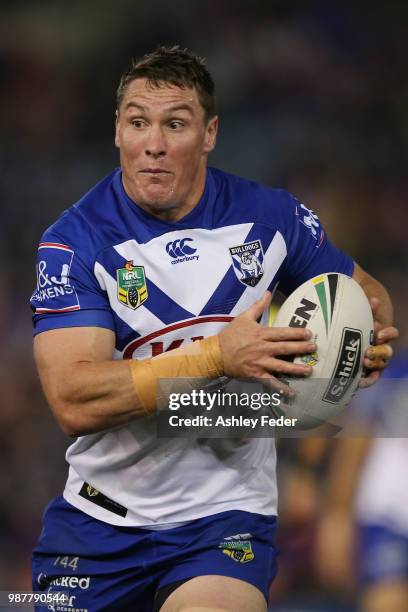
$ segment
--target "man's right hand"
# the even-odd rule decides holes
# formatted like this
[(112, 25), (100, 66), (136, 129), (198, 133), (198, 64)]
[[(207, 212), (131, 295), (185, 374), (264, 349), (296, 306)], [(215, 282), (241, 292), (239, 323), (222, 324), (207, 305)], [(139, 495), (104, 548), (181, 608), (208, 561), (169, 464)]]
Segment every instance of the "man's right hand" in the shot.
[(307, 354), (317, 350), (316, 344), (310, 341), (312, 334), (309, 330), (302, 328), (277, 327), (273, 328), (260, 325), (257, 321), (270, 304), (271, 298), (270, 292), (265, 292), (264, 296), (226, 326), (219, 336), (220, 345), (224, 364), (225, 375), (236, 378), (272, 379), (275, 374), (302, 376), (310, 375), (312, 368), (306, 365), (296, 364), (286, 361), (281, 356)]

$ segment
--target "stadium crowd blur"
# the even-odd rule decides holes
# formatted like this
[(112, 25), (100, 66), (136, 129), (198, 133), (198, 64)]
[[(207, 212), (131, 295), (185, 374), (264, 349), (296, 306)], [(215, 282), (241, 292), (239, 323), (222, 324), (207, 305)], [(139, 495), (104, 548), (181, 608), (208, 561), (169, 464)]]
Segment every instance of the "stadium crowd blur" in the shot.
[[(185, 0), (172, 3), (156, 0), (146, 2), (97, 0), (70, 4), (48, 0), (29, 2), (3, 0), (0, 7), (0, 100), (2, 204), (0, 278), (1, 379), (0, 444), (2, 467), (0, 482), (0, 590), (30, 588), (30, 550), (38, 534), (40, 514), (50, 498), (60, 492), (65, 479), (64, 450), (68, 441), (53, 421), (39, 387), (31, 353), (31, 327), (28, 300), (35, 283), (34, 265), (36, 246), (44, 228), (119, 162), (113, 143), (115, 92), (119, 75), (131, 56), (139, 56), (160, 43), (185, 45), (206, 56), (217, 85), (217, 100), (221, 123), (219, 144), (209, 163), (270, 185), (287, 188), (318, 213), (331, 238), (388, 287), (394, 299), (401, 336), (398, 347), (408, 345), (408, 329), (403, 315), (408, 309), (407, 271), (408, 265), (408, 179), (406, 175), (408, 135), (408, 82), (406, 77), (408, 5), (371, 2), (368, 13), (355, 2), (209, 1), (198, 4)], [(276, 610), (353, 610), (355, 598), (352, 589), (340, 596), (321, 582), (313, 559), (315, 526), (320, 514), (321, 492), (319, 483), (330, 448), (320, 454), (324, 467), (314, 471), (314, 485), (302, 471), (303, 457), (318, 452), (313, 446), (299, 451), (296, 439), (282, 444), (281, 461), (283, 535), (282, 574), (275, 591)], [(290, 595), (296, 590), (297, 608), (290, 608)]]

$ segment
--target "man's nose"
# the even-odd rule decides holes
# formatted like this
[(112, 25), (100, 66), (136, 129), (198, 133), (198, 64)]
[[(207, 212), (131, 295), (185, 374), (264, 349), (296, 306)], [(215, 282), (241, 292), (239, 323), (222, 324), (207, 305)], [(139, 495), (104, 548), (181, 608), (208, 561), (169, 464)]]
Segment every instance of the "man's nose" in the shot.
[(166, 153), (166, 145), (164, 137), (162, 130), (159, 126), (152, 126), (149, 132), (146, 144), (145, 152), (147, 156), (155, 158), (163, 157)]

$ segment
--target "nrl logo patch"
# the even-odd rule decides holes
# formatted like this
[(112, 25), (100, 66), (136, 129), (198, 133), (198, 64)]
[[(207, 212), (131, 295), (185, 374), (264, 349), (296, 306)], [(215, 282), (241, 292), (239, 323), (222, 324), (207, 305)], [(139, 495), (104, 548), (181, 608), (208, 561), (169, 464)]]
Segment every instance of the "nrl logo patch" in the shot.
[(241, 563), (247, 563), (253, 560), (255, 556), (252, 550), (252, 546), (250, 540), (224, 540), (219, 544), (218, 548), (222, 549), (223, 553), (228, 556), (235, 561)]
[(233, 268), (238, 279), (242, 283), (247, 286), (255, 287), (261, 279), (264, 273), (263, 265), (264, 255), (261, 242), (259, 239), (251, 242), (229, 248), (230, 253), (233, 263)]
[(128, 307), (135, 310), (147, 300), (148, 295), (144, 267), (142, 266), (134, 266), (132, 261), (128, 261), (123, 268), (117, 270), (117, 296), (119, 301)]

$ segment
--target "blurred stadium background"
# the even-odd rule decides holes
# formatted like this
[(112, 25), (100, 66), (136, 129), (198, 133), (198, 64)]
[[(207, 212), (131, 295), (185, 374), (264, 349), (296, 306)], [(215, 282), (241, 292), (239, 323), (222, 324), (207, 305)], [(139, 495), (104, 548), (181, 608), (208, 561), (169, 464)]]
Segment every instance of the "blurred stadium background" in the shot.
[[(407, 169), (408, 120), (407, 35), (408, 6), (404, 3), (332, 1), (192, 1), (85, 0), (81, 2), (2, 0), (0, 7), (0, 105), (2, 204), (0, 278), (1, 371), (0, 451), (2, 459), (0, 486), (0, 589), (30, 589), (30, 550), (38, 535), (41, 514), (46, 503), (61, 490), (65, 477), (64, 452), (68, 440), (56, 427), (42, 396), (31, 356), (31, 327), (28, 300), (35, 283), (34, 264), (36, 247), (42, 232), (56, 217), (117, 164), (117, 153), (112, 142), (116, 84), (130, 57), (143, 54), (160, 43), (186, 46), (205, 56), (216, 82), (221, 127), (217, 149), (209, 163), (270, 185), (287, 188), (319, 214), (331, 238), (388, 287), (395, 301), (401, 348), (408, 345), (407, 308), (408, 230)], [(275, 610), (354, 610), (353, 591), (341, 596), (323, 587), (309, 559), (313, 545), (313, 528), (319, 512), (319, 483), (311, 495), (303, 479), (294, 496), (283, 493), (282, 500), (303, 506), (302, 531), (298, 528), (299, 515), (284, 528), (291, 545), (283, 554), (284, 577), (275, 596)], [(293, 454), (302, 462), (294, 440), (282, 453), (281, 473), (290, 476)], [(289, 606), (294, 592), (298, 603)]]

